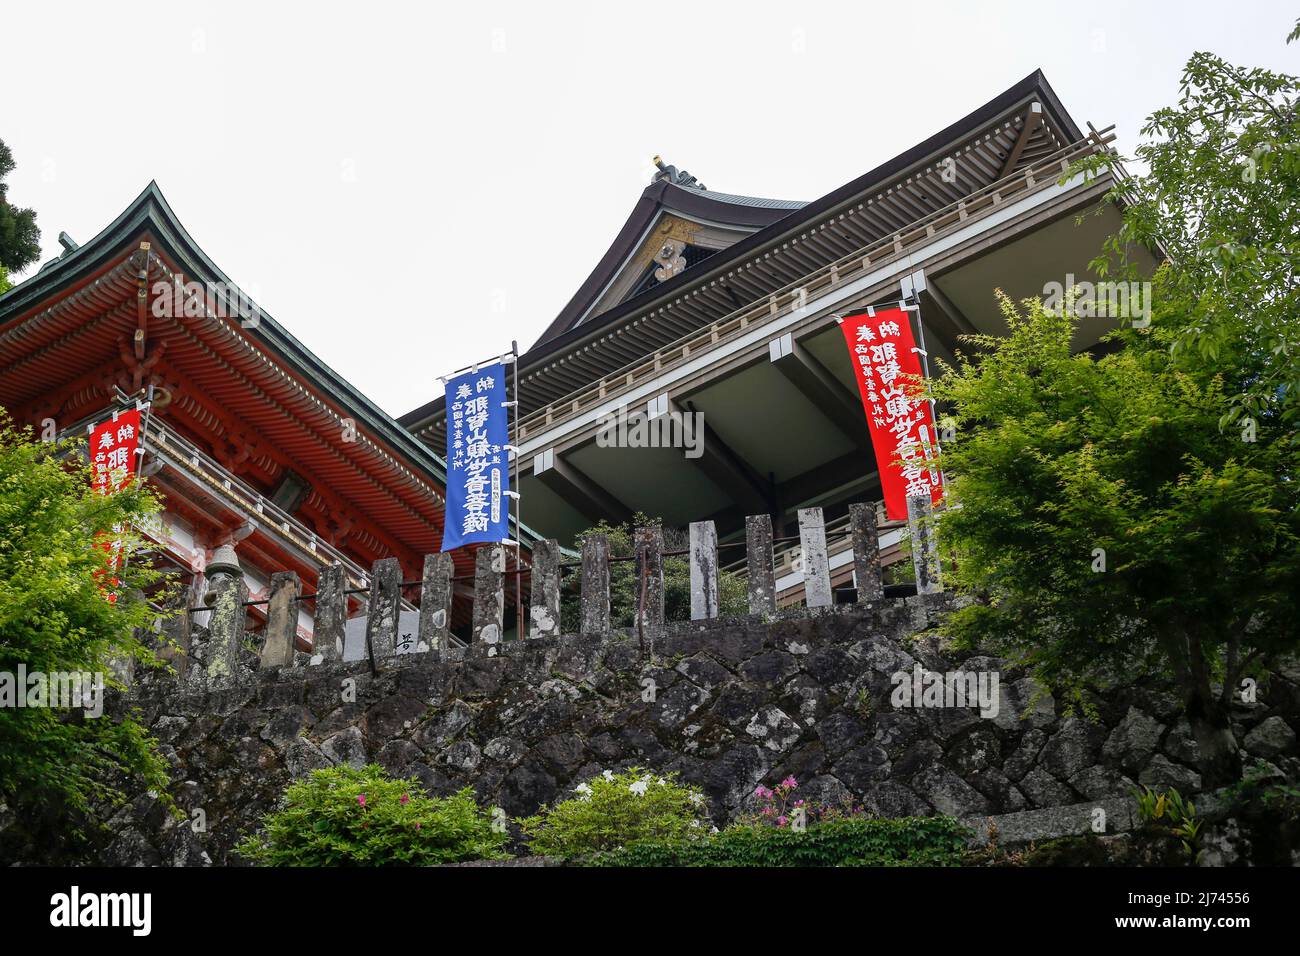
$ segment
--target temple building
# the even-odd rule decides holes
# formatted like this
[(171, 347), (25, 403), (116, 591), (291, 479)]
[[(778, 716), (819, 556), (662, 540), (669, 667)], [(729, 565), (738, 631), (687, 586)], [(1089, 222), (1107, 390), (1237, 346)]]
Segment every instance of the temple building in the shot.
[[(798, 508), (822, 506), (831, 532), (847, 521), (847, 503), (881, 496), (866, 420), (837, 318), (867, 306), (904, 301), (932, 367), (940, 357), (951, 362), (960, 335), (1004, 329), (994, 289), (1018, 298), (1043, 294), (1048, 283), (1090, 278), (1088, 264), (1119, 225), (1119, 211), (1103, 199), (1113, 180), (1063, 175), (1073, 162), (1107, 149), (1113, 135), (1079, 127), (1038, 71), (957, 122), (841, 187), (808, 203), (717, 192), (662, 160), (612, 244), (554, 321), (519, 361), (523, 519), (540, 533), (564, 541), (600, 520), (624, 521), (638, 511), (676, 526), (711, 518), (723, 542), (743, 537), (745, 514), (767, 513), (788, 536)], [(632, 447), (607, 440), (610, 420), (622, 414), (697, 422), (703, 438), (692, 447)], [(432, 449), (443, 447), (445, 419), (441, 398), (398, 419)], [(853, 561), (847, 537), (838, 537), (832, 557), (833, 581), (851, 585)], [(786, 601), (798, 599), (802, 577), (787, 548), (778, 586)], [(1096, 318), (1082, 327), (1079, 348), (1092, 347), (1115, 322)], [(900, 531), (882, 518), (882, 559), (895, 558)]]
[[(364, 589), (374, 560), (396, 555), (406, 582), (419, 580), (423, 555), (440, 549), (445, 477), (443, 460), (343, 379), (240, 291), (198, 247), (152, 182), (116, 220), (83, 246), (62, 235), (65, 252), (0, 298), (0, 404), (16, 423), (30, 425), (46, 437), (86, 434), (87, 426), (145, 401), (142, 471), (164, 498), (165, 513), (151, 533), (162, 561), (175, 565), (190, 585), (190, 606), (201, 604), (207, 562), (236, 560), (248, 584), (251, 602), (265, 599), (273, 572), (295, 570), (309, 595), (323, 565), (343, 564), (350, 588)], [(470, 594), (474, 551), (460, 548), (455, 554), (458, 587)], [(312, 637), (312, 603), (300, 602), (298, 647), (307, 650)], [(249, 603), (250, 627), (255, 630), (266, 606)], [(363, 618), (357, 616), (347, 634), (363, 639)], [(456, 616), (468, 618), (469, 601), (458, 602)], [(352, 598), (352, 612), (360, 613), (360, 593)]]
[[(961, 335), (1003, 329), (995, 288), (1019, 299), (1090, 275), (1088, 264), (1119, 225), (1119, 211), (1103, 199), (1113, 180), (1067, 173), (1072, 163), (1109, 148), (1110, 133), (1080, 129), (1038, 71), (950, 126), (826, 195), (806, 203), (718, 192), (663, 160), (605, 254), (519, 363), (518, 481), (524, 546), (543, 535), (565, 544), (602, 519), (623, 523), (639, 511), (673, 526), (712, 519), (723, 545), (743, 538), (745, 515), (768, 513), (780, 539), (791, 538), (798, 509), (819, 505), (827, 518), (834, 585), (852, 586), (853, 554), (844, 527), (849, 502), (880, 499), (880, 482), (854, 372), (837, 320), (867, 306), (903, 303), (929, 364), (952, 359)], [(273, 572), (295, 570), (309, 594), (323, 565), (342, 564), (353, 589), (356, 640), (364, 640), (361, 602), (373, 561), (395, 555), (408, 582), (420, 579), (423, 556), (440, 549), (445, 507), (445, 408), (441, 397), (395, 421), (329, 368), (226, 277), (189, 236), (153, 183), (112, 224), (82, 246), (61, 234), (65, 252), (0, 298), (0, 408), (46, 436), (79, 434), (119, 410), (147, 402), (141, 468), (166, 501), (155, 536), (161, 558), (179, 568), (199, 603), (208, 562), (237, 560), (251, 593), (250, 624), (256, 629)], [(459, 600), (452, 615), (459, 628), (468, 624), (474, 550), (454, 551)], [(778, 590), (786, 604), (800, 599), (803, 578), (793, 548), (778, 547)], [(642, 429), (658, 421), (668, 441), (633, 441), (610, 425), (634, 419)], [(882, 561), (896, 560), (901, 529), (881, 513)], [(1115, 320), (1091, 318), (1081, 326), (1078, 348), (1093, 348)], [(300, 602), (298, 647), (312, 645), (312, 603)], [(417, 587), (405, 608), (414, 618)]]

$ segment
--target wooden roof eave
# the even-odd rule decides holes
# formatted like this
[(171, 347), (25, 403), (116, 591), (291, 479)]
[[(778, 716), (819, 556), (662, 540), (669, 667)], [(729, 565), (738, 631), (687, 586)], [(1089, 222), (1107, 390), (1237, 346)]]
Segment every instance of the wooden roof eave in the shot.
[[(69, 288), (111, 266), (125, 253), (133, 252), (139, 240), (146, 237), (154, 244), (153, 252), (164, 254), (187, 278), (239, 288), (206, 255), (180, 223), (153, 181), (114, 221), (91, 240), (60, 258), (55, 265), (44, 269), (0, 296), (0, 334), (20, 323), (65, 288)], [(264, 310), (258, 307), (259, 323), (242, 331), (274, 352), (297, 376), (321, 389), (325, 396), (357, 416), (359, 425), (383, 440), (397, 454), (445, 488), (445, 462), (427, 446), (420, 442), (284, 329)]]
[[(808, 228), (814, 222), (857, 204), (862, 194), (875, 191), (892, 181), (901, 181), (960, 144), (1000, 129), (1030, 102), (1042, 102), (1047, 120), (1074, 141), (1084, 136), (1065, 110), (1040, 69), (979, 108), (934, 135), (874, 169), (778, 221), (775, 228), (762, 229), (699, 266), (665, 282), (658, 290), (662, 300), (680, 294), (697, 283), (709, 281), (760, 249), (768, 249)], [(521, 359), (524, 365), (572, 344), (603, 327), (616, 322), (626, 313), (639, 312), (652, 304), (633, 300), (548, 340), (546, 332)]]
[[(970, 146), (1002, 137), (1009, 150), (1019, 131), (1012, 126), (1032, 101), (1043, 104), (1045, 127), (1075, 141), (1084, 137), (1039, 70), (940, 132), (853, 181), (780, 220), (775, 226), (760, 230), (696, 267), (662, 283), (652, 294), (641, 295), (554, 336), (550, 327), (520, 359), (521, 387), (526, 401), (531, 379), (540, 394), (553, 392), (535, 379), (547, 369), (565, 379), (562, 395), (571, 391), (568, 370), (573, 358), (616, 328), (630, 328), (643, 318), (664, 315), (693, 291), (720, 280), (738, 287), (744, 282), (739, 275), (752, 265), (771, 271), (778, 281), (791, 273), (770, 260), (773, 252), (799, 234), (856, 211), (872, 219), (870, 196), (884, 196), (891, 183), (899, 190), (913, 174), (956, 150), (977, 168), (985, 181), (995, 180), (998, 167), (984, 163)], [(398, 421), (416, 434), (436, 430), (444, 408), (441, 397), (399, 417)], [(884, 234), (905, 229), (918, 218), (903, 205), (874, 202), (876, 225)], [(766, 293), (760, 285), (750, 289), (757, 302)], [(770, 277), (762, 285), (772, 285)]]

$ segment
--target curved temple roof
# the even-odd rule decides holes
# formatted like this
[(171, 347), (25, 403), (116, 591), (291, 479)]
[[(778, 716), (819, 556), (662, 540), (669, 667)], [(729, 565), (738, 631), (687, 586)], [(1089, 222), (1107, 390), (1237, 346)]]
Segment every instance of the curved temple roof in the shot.
[(635, 284), (653, 267), (664, 240), (675, 240), (679, 247), (688, 246), (716, 252), (779, 221), (804, 206), (805, 202), (759, 198), (709, 191), (693, 177), (655, 159), (661, 170), (644, 190), (612, 244), (560, 314), (543, 333), (534, 348), (610, 308), (636, 297), (646, 284)]
[[(56, 299), (59, 293), (98, 273), (125, 252), (133, 250), (137, 239), (152, 239), (153, 250), (169, 257), (188, 278), (238, 288), (206, 255), (178, 220), (155, 181), (151, 181), (123, 212), (93, 239), (64, 253), (0, 297), (0, 345), (10, 341), (35, 307)], [(440, 483), (445, 482), (444, 461), (423, 444), (412, 440), (407, 431), (302, 344), (266, 312), (257, 307), (258, 324), (244, 329), (246, 335), (267, 345), (301, 374), (360, 417), (362, 424), (374, 430), (417, 467)]]
[[(300, 470), (311, 478), (307, 501), (317, 525), (327, 518), (358, 529), (365, 518), (366, 551), (379, 556), (396, 555), (417, 568), (420, 555), (439, 550), (444, 511), (445, 461), (325, 363), (236, 287), (189, 235), (152, 181), (110, 225), (81, 247), (67, 242), (67, 251), (0, 297), (0, 405), (38, 420), (48, 415), (63, 424), (110, 405), (115, 380), (134, 381), (134, 391), (159, 378), (184, 384), (169, 413), (179, 417), (193, 433), (212, 437), (221, 447), (218, 453), (248, 464), (264, 483)], [(219, 313), (157, 315), (147, 304), (151, 288), (178, 275), (216, 292)], [(473, 569), (472, 549), (456, 554), (462, 572)], [(352, 429), (349, 437), (340, 438), (342, 426)], [(525, 528), (524, 541), (537, 537)]]
[[(645, 342), (643, 352), (762, 299), (776, 289), (853, 250), (900, 231), (934, 211), (1011, 174), (1022, 165), (1083, 139), (1083, 133), (1062, 105), (1040, 69), (939, 132), (813, 202), (799, 203), (732, 196), (701, 189), (688, 174), (661, 175), (644, 191), (618, 236), (572, 299), (527, 352), (520, 356), (521, 406), (525, 416), (630, 362), (629, 351)], [(651, 231), (667, 225), (666, 236), (677, 239), (678, 218), (689, 225), (710, 222), (686, 238), (712, 240), (714, 251), (657, 282), (622, 287), (642, 257), (660, 247)], [(441, 397), (402, 416), (397, 420), (437, 446), (441, 432)], [(954, 163), (950, 179), (944, 163)]]

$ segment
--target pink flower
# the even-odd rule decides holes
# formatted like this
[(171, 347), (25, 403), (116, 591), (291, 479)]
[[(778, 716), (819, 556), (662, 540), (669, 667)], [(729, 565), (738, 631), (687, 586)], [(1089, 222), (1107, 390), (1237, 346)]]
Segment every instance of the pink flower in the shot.
[(798, 787), (797, 780), (792, 776), (788, 776), (781, 784), (783, 787), (787, 787), (793, 789)]
[(783, 815), (778, 818), (777, 822), (779, 827), (784, 827), (787, 822), (787, 817)]
[(366, 804), (366, 798), (364, 794), (357, 795), (357, 801), (360, 806), (364, 807)]
[(400, 803), (405, 806), (409, 801), (409, 795), (403, 794), (400, 799)]
[(801, 807), (804, 805), (804, 801), (801, 799), (795, 802), (794, 806), (797, 807)]
[(422, 825), (419, 821), (415, 823), (415, 828), (418, 829), (416, 830), (421, 829)]

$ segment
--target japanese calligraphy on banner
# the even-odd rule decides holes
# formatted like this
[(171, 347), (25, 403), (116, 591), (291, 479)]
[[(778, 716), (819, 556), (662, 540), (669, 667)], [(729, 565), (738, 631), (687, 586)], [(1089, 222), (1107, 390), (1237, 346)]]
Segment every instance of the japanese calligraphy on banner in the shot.
[(446, 387), (447, 428), (447, 500), (442, 550), (447, 551), (466, 544), (502, 541), (509, 538), (508, 519), (509, 464), (507, 451), (508, 429), (504, 366), (495, 364), (480, 371), (467, 373), (448, 380)]
[(140, 410), (121, 411), (113, 418), (93, 427), (91, 431), (89, 449), (92, 468), (91, 483), (94, 488), (104, 494), (113, 493), (127, 484), (135, 473), (135, 461), (140, 423)]
[(907, 497), (928, 493), (936, 506), (942, 497), (942, 480), (937, 467), (929, 460), (937, 444), (930, 404), (915, 394), (920, 380), (921, 368), (907, 312), (899, 308), (846, 316), (840, 324), (848, 346), (868, 423), (881, 481), (888, 519), (907, 520)]
[[(140, 413), (138, 408), (117, 413), (113, 418), (93, 427), (90, 432), (89, 450), (91, 465), (91, 487), (102, 494), (111, 494), (129, 484), (136, 471), (136, 451), (139, 446)], [(115, 569), (121, 566), (124, 548), (119, 540), (103, 540), (98, 545), (107, 553), (109, 566)], [(104, 588), (105, 598), (111, 603), (116, 603), (117, 594)], [(110, 576), (108, 584), (114, 588), (119, 584), (118, 578)]]

